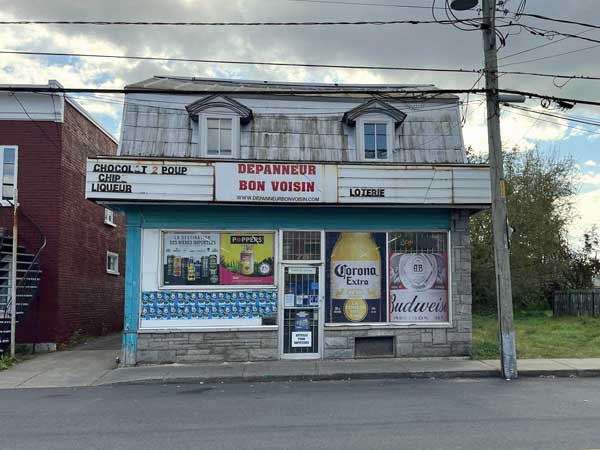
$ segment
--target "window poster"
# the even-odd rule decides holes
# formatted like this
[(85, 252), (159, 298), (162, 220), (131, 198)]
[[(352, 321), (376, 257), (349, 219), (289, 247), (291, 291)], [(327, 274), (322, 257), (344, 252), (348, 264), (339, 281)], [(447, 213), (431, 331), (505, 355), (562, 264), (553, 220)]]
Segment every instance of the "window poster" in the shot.
[(219, 269), (220, 247), (219, 233), (197, 231), (199, 232), (163, 232), (163, 284), (168, 286), (177, 285), (220, 285)]
[(392, 253), (390, 257), (390, 322), (427, 322), (448, 321), (447, 255), (443, 253), (430, 254), (418, 253)]
[(327, 287), (326, 306), (326, 322), (335, 323), (386, 322), (386, 279), (385, 275), (386, 233), (354, 232), (327, 232), (326, 237), (326, 283)]
[(238, 232), (240, 233), (221, 233), (221, 263), (219, 271), (219, 277), (222, 285), (274, 285), (274, 233)]

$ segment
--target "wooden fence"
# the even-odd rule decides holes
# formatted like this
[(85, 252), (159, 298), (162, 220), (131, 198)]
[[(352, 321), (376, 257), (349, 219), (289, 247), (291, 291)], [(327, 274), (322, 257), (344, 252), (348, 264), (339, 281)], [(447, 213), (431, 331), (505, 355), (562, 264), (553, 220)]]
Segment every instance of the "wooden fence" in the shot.
[(574, 316), (591, 316), (600, 317), (600, 289), (584, 289), (578, 290), (555, 291), (553, 294), (552, 307), (554, 317), (567, 315)]

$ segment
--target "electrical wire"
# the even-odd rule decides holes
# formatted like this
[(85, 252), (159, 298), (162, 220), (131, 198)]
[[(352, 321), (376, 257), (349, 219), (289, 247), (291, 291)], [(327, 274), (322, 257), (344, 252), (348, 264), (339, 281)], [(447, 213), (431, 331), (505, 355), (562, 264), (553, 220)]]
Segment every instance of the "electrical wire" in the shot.
[[(565, 40), (569, 39), (569, 37), (565, 37), (543, 44), (532, 47), (521, 51), (498, 57), (498, 61), (516, 56), (522, 54), (535, 50), (549, 46), (554, 45)], [(575, 34), (580, 35), (586, 33), (593, 29), (588, 29)]]
[(10, 54), (36, 56), (55, 56), (78, 57), (105, 58), (116, 59), (139, 60), (161, 61), (172, 62), (189, 62), (200, 63), (223, 64), (249, 65), (318, 68), (349, 69), (374, 70), (411, 71), (444, 72), (453, 73), (480, 73), (479, 69), (429, 68), (390, 66), (349, 65), (298, 63), (231, 60), (201, 59), (187, 58), (158, 57), (146, 56), (111, 55), (76, 53), (52, 52), (17, 51), (7, 50), (0, 50), (0, 54)]
[[(267, 66), (299, 67), (318, 68), (349, 69), (372, 70), (407, 71), (440, 72), (453, 73), (476, 73), (480, 74), (485, 72), (481, 69), (443, 68), (432, 68), (388, 66), (350, 65), (322, 64), (275, 62), (232, 60), (218, 60), (183, 58), (155, 57), (141, 56), (111, 55), (93, 54), (50, 52), (16, 51), (0, 50), (0, 54), (10, 54), (36, 56), (58, 56), (102, 58), (178, 62), (186, 62), (220, 64), (252, 65)], [(513, 71), (498, 71), (498, 75), (536, 76), (541, 77), (574, 80), (572, 79), (599, 81), (600, 77), (570, 74), (555, 74), (535, 72)]]
[(564, 19), (550, 17), (542, 15), (520, 12), (516, 11), (515, 15), (519, 17), (529, 17), (559, 23), (569, 24), (582, 26), (587, 27), (591, 29), (600, 29), (600, 25), (598, 25), (576, 21)]
[[(388, 4), (375, 3), (361, 2), (355, 2), (336, 0), (287, 0), (293, 2), (311, 3), (326, 4), (339, 5), (362, 6), (387, 7), (399, 8), (416, 9), (430, 9), (429, 6), (416, 5)], [(439, 7), (436, 9), (445, 9), (440, 7)]]
[(545, 111), (539, 111), (529, 108), (517, 105), (505, 104), (507, 105), (503, 105), (514, 109), (518, 109), (524, 111), (552, 117), (570, 121), (583, 124), (591, 125), (595, 126), (600, 127), (600, 121), (594, 121), (593, 119), (585, 120), (578, 118), (566, 115), (561, 115)]
[[(596, 135), (600, 135), (600, 132), (598, 132), (584, 128), (561, 123), (549, 120), (543, 119), (540, 118), (539, 121), (548, 123), (568, 128), (573, 129), (587, 133)], [(532, 118), (530, 115), (519, 113), (515, 111), (507, 111), (507, 112), (531, 119)], [(511, 105), (506, 105), (512, 108), (513, 106)]]
[(422, 24), (449, 24), (453, 21), (434, 20), (396, 19), (398, 20), (380, 20), (358, 21), (323, 21), (269, 22), (178, 22), (156, 21), (95, 21), (75, 20), (71, 21), (51, 20), (26, 20), (0, 21), (0, 25), (80, 25), (103, 26), (207, 26), (284, 26), (320, 26), (373, 25), (377, 26), (407, 24), (413, 25)]
[(507, 67), (513, 65), (523, 64), (533, 62), (550, 59), (558, 57), (576, 53), (600, 47), (600, 44), (594, 45), (570, 51), (555, 54), (542, 57), (536, 58), (520, 61), (513, 62), (509, 62), (505, 64), (500, 64), (499, 67)]

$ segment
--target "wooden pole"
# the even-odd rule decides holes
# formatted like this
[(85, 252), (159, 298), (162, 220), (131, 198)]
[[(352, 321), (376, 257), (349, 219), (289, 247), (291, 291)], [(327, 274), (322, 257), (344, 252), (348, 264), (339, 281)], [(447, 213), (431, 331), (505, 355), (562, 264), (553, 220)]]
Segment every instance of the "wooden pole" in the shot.
[(491, 177), (492, 210), (498, 313), (502, 376), (506, 379), (514, 379), (518, 378), (513, 312), (511, 278), (509, 252), (509, 241), (505, 185), (504, 180), (503, 161), (500, 128), (500, 111), (498, 97), (497, 57), (495, 25), (496, 0), (482, 0), (483, 26), (483, 43), (485, 58), (485, 72), (489, 158)]

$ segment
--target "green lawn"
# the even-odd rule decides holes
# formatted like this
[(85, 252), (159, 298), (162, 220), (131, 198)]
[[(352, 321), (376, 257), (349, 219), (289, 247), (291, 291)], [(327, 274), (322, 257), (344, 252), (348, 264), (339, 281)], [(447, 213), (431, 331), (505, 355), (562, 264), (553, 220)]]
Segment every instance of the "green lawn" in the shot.
[[(600, 318), (576, 317), (569, 317), (553, 318), (550, 310), (525, 314), (515, 315), (515, 325), (517, 340), (517, 358), (573, 358), (600, 357)], [(473, 315), (473, 359), (495, 359), (499, 357), (498, 336), (498, 326), (496, 317), (491, 315)]]

